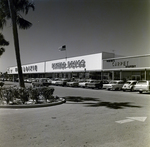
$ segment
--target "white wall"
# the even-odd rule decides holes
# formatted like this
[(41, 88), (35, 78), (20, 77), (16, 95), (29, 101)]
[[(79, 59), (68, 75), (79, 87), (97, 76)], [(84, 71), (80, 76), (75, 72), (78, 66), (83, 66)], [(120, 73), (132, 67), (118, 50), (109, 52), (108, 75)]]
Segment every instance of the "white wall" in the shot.
[(82, 56), (70, 58), (57, 60), (49, 61), (46, 62), (46, 72), (70, 72), (74, 71), (72, 72), (79, 71), (77, 72), (84, 71), (92, 71), (101, 70), (102, 68), (102, 53), (97, 53), (99, 54), (94, 54), (90, 55)]
[[(38, 63), (31, 64), (25, 65), (22, 66), (22, 69), (23, 73), (45, 73), (64, 72), (81, 72), (86, 70), (87, 71), (98, 71), (102, 70), (102, 53), (96, 53), (98, 54), (94, 54), (83, 56), (81, 56), (64, 59), (49, 61)], [(13, 67), (8, 68), (8, 74), (16, 74), (18, 73), (17, 68), (17, 66)]]
[[(40, 62), (42, 63), (38, 63), (25, 65), (22, 66), (22, 72), (25, 73), (44, 73), (45, 71), (45, 62)], [(18, 72), (17, 66), (13, 67), (8, 68), (8, 74), (17, 74)]]
[(103, 69), (118, 69), (122, 68), (127, 69), (131, 69), (131, 70), (135, 68), (149, 68), (150, 66), (150, 55), (142, 55), (144, 56), (140, 55), (142, 56), (125, 57), (115, 58), (104, 60), (103, 61)]

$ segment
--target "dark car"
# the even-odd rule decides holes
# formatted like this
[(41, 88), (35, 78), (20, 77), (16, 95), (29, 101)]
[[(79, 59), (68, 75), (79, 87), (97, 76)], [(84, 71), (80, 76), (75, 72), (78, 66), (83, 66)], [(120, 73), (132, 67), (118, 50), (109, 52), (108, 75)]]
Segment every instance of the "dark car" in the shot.
[(71, 81), (68, 79), (61, 79), (57, 81), (56, 80), (55, 85), (60, 86), (66, 86), (67, 82)]
[(87, 83), (86, 87), (89, 88), (93, 88), (94, 90), (94, 88), (98, 89), (102, 89), (103, 86), (103, 82), (101, 81), (95, 80), (91, 80), (91, 81)]
[(34, 87), (47, 86), (51, 85), (51, 81), (50, 83), (48, 78), (36, 78), (38, 79), (34, 79), (36, 80), (30, 84)]

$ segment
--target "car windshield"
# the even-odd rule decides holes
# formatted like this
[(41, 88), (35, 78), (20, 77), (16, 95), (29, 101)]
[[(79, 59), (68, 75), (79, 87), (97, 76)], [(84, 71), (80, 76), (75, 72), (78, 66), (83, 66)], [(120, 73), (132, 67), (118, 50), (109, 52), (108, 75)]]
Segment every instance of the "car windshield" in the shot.
[(119, 82), (113, 81), (111, 81), (110, 84), (117, 84)]
[(91, 81), (91, 83), (96, 83), (98, 81)]
[(131, 82), (127, 82), (124, 84), (131, 84)]
[(139, 81), (138, 84), (147, 84), (147, 82), (145, 81)]
[(42, 82), (47, 82), (47, 79), (42, 79)]

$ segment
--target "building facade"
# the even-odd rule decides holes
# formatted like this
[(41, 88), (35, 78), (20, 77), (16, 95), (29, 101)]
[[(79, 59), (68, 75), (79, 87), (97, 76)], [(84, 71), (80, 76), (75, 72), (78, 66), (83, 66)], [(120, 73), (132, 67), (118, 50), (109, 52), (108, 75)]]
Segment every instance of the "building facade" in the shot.
[[(40, 77), (59, 78), (89, 78), (105, 80), (121, 79), (125, 80), (132, 79), (138, 80), (145, 79), (150, 80), (150, 55), (143, 55), (137, 56), (123, 57), (113, 58), (115, 57), (114, 53), (111, 53), (103, 52), (101, 53), (93, 54), (89, 55), (74, 57), (56, 60), (48, 61), (37, 63), (22, 65), (22, 70), (25, 78), (36, 78)], [(8, 70), (8, 74), (13, 76), (13, 80), (14, 79), (18, 77), (18, 73), (17, 66), (13, 67), (9, 67)]]
[(150, 55), (139, 55), (141, 56), (136, 56), (122, 57), (116, 58), (104, 59), (103, 62), (103, 72), (106, 73), (110, 73), (112, 79), (124, 79), (129, 80), (127, 79), (140, 80), (150, 80)]

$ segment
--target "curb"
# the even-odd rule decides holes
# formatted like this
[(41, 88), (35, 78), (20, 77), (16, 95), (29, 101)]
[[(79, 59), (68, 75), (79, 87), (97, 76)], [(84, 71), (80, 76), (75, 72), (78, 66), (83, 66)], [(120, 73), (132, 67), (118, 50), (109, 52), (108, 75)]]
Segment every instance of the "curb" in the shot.
[(17, 108), (24, 108), (22, 109), (27, 108), (32, 108), (45, 107), (53, 106), (62, 104), (66, 102), (66, 100), (62, 98), (61, 97), (61, 101), (51, 103), (41, 104), (27, 105), (5, 105), (1, 106), (0, 104), (0, 108), (14, 108), (12, 109)]

